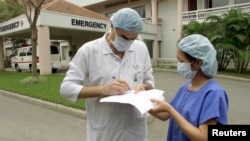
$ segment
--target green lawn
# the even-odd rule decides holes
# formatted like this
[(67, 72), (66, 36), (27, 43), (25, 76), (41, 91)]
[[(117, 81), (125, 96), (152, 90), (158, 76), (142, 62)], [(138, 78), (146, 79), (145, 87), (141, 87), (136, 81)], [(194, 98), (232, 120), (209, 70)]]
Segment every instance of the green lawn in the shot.
[[(246, 73), (241, 74), (237, 73), (234, 69), (228, 69), (224, 71), (218, 71), (218, 73), (216, 74), (231, 76), (237, 77), (250, 79), (250, 69), (248, 69)], [(160, 68), (167, 69), (176, 70), (176, 66), (159, 66), (161, 67), (157, 67)]]
[(218, 72), (218, 74), (223, 75), (225, 75), (237, 77), (250, 79), (250, 71), (249, 69), (246, 73), (240, 74), (235, 72), (237, 71), (234, 70), (226, 70), (222, 72)]
[[(75, 103), (73, 103), (65, 99), (60, 96), (59, 91), (60, 85), (64, 77), (64, 75), (54, 74), (42, 76), (47, 78), (47, 80), (43, 82), (35, 84), (25, 84), (19, 83), (23, 80), (29, 76), (31, 76), (31, 73), (18, 73), (14, 72), (0, 71), (0, 89), (5, 90), (32, 97), (48, 101), (56, 103), (75, 108), (81, 109), (85, 109), (85, 104), (83, 99), (80, 100)], [(218, 74), (228, 75), (233, 76), (239, 77), (246, 78), (250, 79), (250, 72), (243, 74), (238, 74), (231, 70), (230, 70), (222, 72), (218, 72)]]
[(20, 94), (40, 99), (56, 103), (75, 108), (81, 109), (85, 109), (85, 107), (84, 100), (80, 100), (75, 103), (72, 102), (65, 99), (61, 97), (59, 93), (60, 85), (64, 77), (63, 75), (55, 74), (42, 76), (46, 77), (46, 81), (35, 84), (24, 84), (20, 83), (21, 81), (29, 76), (31, 76), (31, 73), (18, 73), (14, 72), (0, 71), (0, 89)]

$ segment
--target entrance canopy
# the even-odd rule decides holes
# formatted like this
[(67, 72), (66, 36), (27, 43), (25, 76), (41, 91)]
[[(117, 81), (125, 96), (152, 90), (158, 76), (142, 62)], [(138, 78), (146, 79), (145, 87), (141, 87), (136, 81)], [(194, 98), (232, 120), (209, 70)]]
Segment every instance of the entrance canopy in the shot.
[[(37, 43), (37, 55), (39, 56), (40, 74), (51, 74), (51, 68), (50, 45), (51, 40), (67, 40), (69, 43), (69, 51), (75, 52), (76, 49), (86, 42), (97, 38), (103, 36), (104, 33), (109, 30), (111, 22), (107, 17), (68, 2), (64, 0), (51, 0), (43, 5), (39, 16), (37, 22), (38, 36)], [(21, 38), (26, 39), (31, 37), (30, 25), (25, 15), (23, 14), (6, 22), (0, 23), (0, 42), (4, 38)], [(0, 46), (1, 49), (1, 43)]]
[[(105, 32), (109, 30), (110, 26), (110, 20), (106, 17), (82, 7), (73, 4), (63, 0), (53, 0), (43, 5), (37, 22), (37, 26), (48, 26), (50, 31), (50, 39), (57, 40), (65, 40), (69, 39), (78, 40), (90, 40), (96, 38), (100, 36)], [(30, 38), (31, 34), (30, 33), (30, 26), (25, 15), (23, 14), (6, 22), (0, 23), (0, 37), (7, 38)]]

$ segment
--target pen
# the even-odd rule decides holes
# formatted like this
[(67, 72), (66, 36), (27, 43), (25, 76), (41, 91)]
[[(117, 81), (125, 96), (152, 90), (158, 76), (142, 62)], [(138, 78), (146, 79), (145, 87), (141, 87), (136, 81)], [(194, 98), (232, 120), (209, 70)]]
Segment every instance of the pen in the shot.
[[(116, 77), (114, 76), (112, 76), (112, 79), (116, 79)], [(132, 88), (128, 87), (129, 90), (132, 90), (130, 89)]]

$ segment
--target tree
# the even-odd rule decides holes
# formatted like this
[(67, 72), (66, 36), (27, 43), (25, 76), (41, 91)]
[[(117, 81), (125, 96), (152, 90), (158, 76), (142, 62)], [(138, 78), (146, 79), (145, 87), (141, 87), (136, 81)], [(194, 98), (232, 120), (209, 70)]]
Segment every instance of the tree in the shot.
[[(228, 45), (229, 45), (223, 35), (223, 31), (220, 24), (222, 20), (221, 17), (215, 16), (210, 16), (202, 22), (194, 21), (189, 22), (187, 25), (184, 25), (183, 30), (182, 36), (186, 36), (192, 34), (200, 34), (206, 36), (211, 42), (213, 44), (217, 51), (218, 69), (219, 70), (225, 70), (227, 67), (231, 59), (232, 55), (230, 57), (230, 50), (228, 49)], [(213, 29), (213, 32), (211, 32), (211, 29)]]
[(242, 73), (246, 72), (250, 59), (250, 21), (250, 15), (241, 11), (241, 9), (230, 9), (228, 12), (223, 14), (223, 16), (217, 16), (213, 15), (206, 18), (204, 22), (200, 23), (196, 21), (191, 21), (188, 25), (184, 26), (183, 35), (187, 35), (197, 33), (201, 34), (209, 38), (209, 39), (217, 50), (218, 70), (225, 70), (231, 61), (234, 60), (235, 68), (238, 73)]
[(247, 71), (247, 69), (250, 59), (250, 46), (249, 48), (250, 42), (250, 15), (246, 13), (243, 13), (241, 9), (231, 9), (229, 12), (224, 14), (224, 26), (225, 34), (226, 38), (230, 38), (233, 40), (232, 45), (236, 47), (234, 49), (233, 51), (235, 67), (237, 72), (239, 73), (243, 73)]
[[(224, 18), (220, 16), (212, 16), (214, 15), (207, 17), (204, 22), (206, 22), (208, 25), (207, 30), (209, 31), (207, 34), (207, 36), (210, 40), (216, 49), (217, 51), (218, 69), (218, 70), (222, 71), (227, 69), (228, 66), (233, 58), (233, 51), (236, 47), (232, 44), (233, 42), (233, 40), (232, 39), (227, 37), (226, 34), (224, 27), (225, 27), (224, 23)], [(212, 32), (208, 29), (213, 29), (213, 32)]]
[(182, 36), (184, 37), (185, 36), (192, 34), (200, 34), (204, 35), (206, 31), (205, 29), (205, 25), (204, 24), (194, 20), (195, 21), (190, 21), (188, 24), (183, 26)]
[(5, 1), (0, 0), (0, 23), (4, 21), (6, 21), (8, 15), (7, 12), (8, 14), (7, 3)]
[(37, 55), (37, 40), (38, 36), (37, 34), (38, 30), (36, 25), (37, 23), (38, 17), (39, 17), (42, 5), (45, 1), (46, 0), (7, 0), (10, 6), (12, 6), (22, 11), (25, 15), (30, 25), (31, 33), (31, 38), (30, 36), (32, 47), (32, 76), (37, 79), (38, 79), (37, 66), (37, 61), (36, 63)]
[[(1, 23), (10, 19), (22, 13), (21, 12), (21, 11), (16, 9), (13, 7), (9, 6), (7, 2), (4, 0), (0, 0), (0, 23)], [(5, 64), (9, 61), (7, 60), (5, 60), (4, 57), (3, 49), (3, 45), (2, 42), (6, 39), (1, 38), (0, 49), (1, 50), (0, 53), (1, 51), (0, 56), (0, 70), (4, 70), (5, 65), (3, 64)]]
[(16, 8), (12, 5), (8, 4), (5, 0), (0, 0), (0, 23), (8, 20), (21, 14), (22, 12), (20, 9)]

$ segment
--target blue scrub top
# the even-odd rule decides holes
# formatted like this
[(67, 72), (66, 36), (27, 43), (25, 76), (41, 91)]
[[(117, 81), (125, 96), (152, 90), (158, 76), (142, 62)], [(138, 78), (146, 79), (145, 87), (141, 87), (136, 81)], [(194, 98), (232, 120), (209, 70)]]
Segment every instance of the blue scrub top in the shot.
[[(215, 81), (217, 80), (212, 79), (201, 88), (197, 91), (192, 91), (188, 90), (188, 86), (191, 84), (191, 80), (182, 85), (178, 91), (177, 91), (176, 95), (173, 99), (170, 104), (188, 121), (193, 125), (196, 127), (198, 127), (202, 124), (210, 119), (211, 119), (215, 118), (219, 124), (227, 124), (228, 100), (227, 94), (225, 90)], [(167, 141), (189, 141), (189, 140), (182, 131), (173, 119), (170, 116), (169, 123), (168, 134)]]

